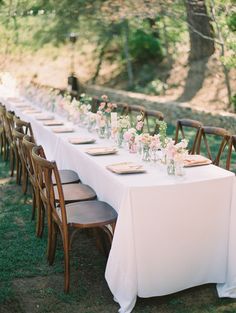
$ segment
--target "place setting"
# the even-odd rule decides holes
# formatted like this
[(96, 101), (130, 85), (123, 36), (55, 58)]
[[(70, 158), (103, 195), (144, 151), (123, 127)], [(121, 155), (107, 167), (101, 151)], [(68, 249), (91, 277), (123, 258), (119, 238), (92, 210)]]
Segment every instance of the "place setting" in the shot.
[(115, 147), (95, 147), (87, 149), (86, 148), (85, 152), (90, 155), (94, 156), (105, 155), (116, 154), (118, 151), (119, 150)]
[(65, 124), (61, 121), (52, 119), (53, 120), (47, 120), (43, 122), (43, 125), (46, 126), (61, 126)]
[(74, 132), (74, 128), (67, 126), (63, 126), (59, 127), (53, 127), (51, 128), (54, 133), (69, 133)]
[(51, 114), (40, 113), (35, 115), (35, 119), (39, 121), (54, 120), (54, 116)]
[(72, 144), (76, 145), (83, 144), (92, 144), (96, 142), (96, 139), (91, 137), (75, 137), (71, 138), (68, 138), (68, 141)]
[(22, 112), (25, 114), (38, 114), (42, 112), (41, 110), (34, 108), (29, 108), (31, 107), (27, 108), (25, 108), (27, 109)]
[(122, 163), (117, 163), (111, 164), (106, 166), (107, 169), (114, 173), (119, 174), (132, 174), (145, 173), (146, 171), (143, 166), (144, 165), (133, 162), (120, 162)]
[(190, 154), (186, 156), (184, 160), (184, 167), (191, 167), (207, 165), (212, 164), (212, 161), (209, 159), (201, 155), (194, 154), (192, 155)]

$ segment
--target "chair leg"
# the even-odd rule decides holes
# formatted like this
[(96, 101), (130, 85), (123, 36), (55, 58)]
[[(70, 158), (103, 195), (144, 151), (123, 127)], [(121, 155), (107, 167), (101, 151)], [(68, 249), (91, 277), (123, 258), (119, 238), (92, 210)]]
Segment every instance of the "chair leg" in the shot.
[(16, 170), (16, 182), (19, 186), (21, 182), (21, 175), (22, 173), (21, 168), (22, 170), (21, 165), (21, 163), (18, 156), (15, 156)]
[(27, 193), (28, 179), (28, 174), (24, 165), (22, 163), (22, 190), (23, 194), (26, 194)]
[[(44, 222), (45, 210), (42, 202), (40, 198), (38, 202), (37, 200), (37, 204), (36, 208), (37, 212), (36, 231), (36, 236), (41, 238), (43, 234), (44, 226)], [(48, 227), (48, 236), (50, 235), (51, 237), (50, 230), (51, 232), (50, 225)]]
[(6, 161), (7, 159), (7, 144), (5, 134), (3, 134), (3, 160)]
[(66, 234), (63, 238), (63, 242), (64, 258), (64, 292), (67, 293), (69, 292), (70, 284), (70, 262), (69, 245), (68, 238), (66, 238)]
[(53, 265), (55, 259), (55, 255), (57, 242), (57, 233), (58, 229), (56, 224), (53, 221), (52, 226), (52, 233), (51, 240), (50, 249), (49, 253), (48, 258), (49, 265)]
[(9, 149), (10, 168), (10, 175), (12, 178), (14, 174), (15, 162), (15, 157), (14, 152), (11, 146)]
[(35, 218), (35, 213), (37, 204), (35, 192), (33, 188), (32, 189), (32, 213), (31, 220), (34, 220)]

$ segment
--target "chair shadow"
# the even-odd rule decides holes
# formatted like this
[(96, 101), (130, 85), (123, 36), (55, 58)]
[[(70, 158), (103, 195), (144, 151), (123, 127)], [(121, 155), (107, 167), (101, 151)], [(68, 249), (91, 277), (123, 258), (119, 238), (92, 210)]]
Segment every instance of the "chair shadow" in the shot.
[(205, 77), (206, 67), (209, 58), (208, 57), (197, 61), (193, 61), (189, 63), (189, 68), (188, 73), (186, 79), (184, 90), (182, 94), (175, 100), (180, 102), (189, 101), (196, 95), (198, 91), (202, 88)]

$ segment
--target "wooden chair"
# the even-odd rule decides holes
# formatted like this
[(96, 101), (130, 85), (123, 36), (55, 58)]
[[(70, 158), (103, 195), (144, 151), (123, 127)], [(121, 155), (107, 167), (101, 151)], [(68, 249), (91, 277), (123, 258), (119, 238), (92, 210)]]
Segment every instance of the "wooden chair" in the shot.
[(6, 156), (7, 146), (5, 130), (4, 122), (5, 118), (6, 110), (5, 106), (0, 103), (0, 152), (3, 158), (3, 160), (6, 160)]
[(22, 132), (26, 135), (28, 135), (32, 137), (34, 137), (33, 132), (31, 125), (31, 123), (25, 121), (16, 116), (14, 116), (14, 123), (15, 127), (17, 127), (21, 128)]
[[(175, 143), (179, 143), (177, 142), (181, 140), (179, 139), (185, 139), (185, 138), (190, 140), (189, 145), (189, 154), (195, 154), (196, 152), (198, 142), (201, 129), (201, 128), (203, 125), (202, 123), (196, 120), (188, 119), (181, 119), (177, 120), (177, 121), (175, 137)], [(186, 133), (189, 132), (194, 133), (191, 135), (187, 137), (189, 138), (186, 138)]]
[(154, 110), (150, 110), (146, 111), (146, 112), (144, 128), (145, 132), (150, 133), (148, 134), (153, 135), (158, 134), (159, 130), (159, 122), (164, 120), (164, 116), (162, 112)]
[(25, 195), (27, 191), (28, 175), (26, 167), (26, 163), (22, 149), (22, 142), (24, 135), (29, 135), (33, 138), (33, 131), (30, 123), (20, 119), (19, 117), (15, 116), (13, 116), (13, 120), (14, 122), (12, 130), (13, 146), (14, 147), (16, 170), (16, 180), (18, 184), (22, 184), (22, 190)]
[[(37, 184), (35, 169), (32, 158), (32, 150), (36, 145), (33, 138), (29, 136), (24, 136), (22, 143), (23, 143), (26, 162), (29, 176), (33, 191), (34, 201), (34, 205), (32, 209), (32, 220), (35, 216), (35, 208), (37, 213), (36, 230), (36, 234), (39, 238), (42, 236), (44, 227), (44, 221), (45, 209), (44, 202), (39, 193), (38, 182)], [(60, 179), (63, 185), (64, 194), (66, 203), (70, 203), (78, 201), (84, 201), (96, 199), (96, 194), (93, 189), (86, 185), (79, 183), (79, 177), (77, 173), (72, 170), (59, 170)], [(46, 160), (46, 157), (43, 148), (41, 148), (41, 154)], [(52, 180), (53, 184), (56, 184), (56, 180), (54, 176), (52, 176)], [(59, 197), (55, 189), (56, 199), (59, 202)]]
[[(227, 170), (231, 170), (236, 173), (236, 135), (232, 135), (230, 139), (228, 151), (226, 163), (226, 168)], [(234, 151), (234, 154), (233, 153)], [(234, 156), (234, 159), (233, 157)]]
[(14, 117), (15, 113), (12, 111), (6, 111), (4, 117), (4, 123), (6, 138), (6, 159), (8, 159), (9, 157), (10, 163), (10, 168), (11, 176), (15, 175), (14, 174), (15, 164), (15, 148), (14, 143), (12, 135), (12, 131), (14, 127)]
[[(44, 200), (48, 214), (48, 259), (50, 266), (54, 262), (58, 229), (62, 237), (63, 248), (64, 252), (64, 291), (68, 293), (70, 284), (70, 255), (69, 253), (75, 233), (80, 229), (89, 228), (99, 228), (105, 231), (111, 243), (117, 217), (117, 213), (111, 206), (104, 202), (95, 200), (93, 201), (84, 201), (66, 205), (63, 188), (57, 167), (56, 162), (50, 162), (43, 157), (42, 151), (42, 147), (38, 146), (33, 148), (32, 153), (32, 157), (36, 170), (36, 175), (41, 196)], [(53, 185), (52, 178), (53, 174), (56, 180), (56, 186)], [(60, 199), (57, 200), (54, 192), (56, 191)], [(111, 225), (112, 231), (106, 226)], [(45, 185), (45, 189), (41, 187)]]
[(27, 185), (28, 175), (27, 173), (25, 160), (22, 153), (22, 141), (25, 134), (24, 133), (20, 127), (14, 127), (12, 131), (12, 135), (14, 143), (15, 162), (16, 166), (16, 181), (18, 184), (22, 184), (22, 190), (25, 195), (27, 190)]
[(129, 105), (126, 103), (117, 103), (117, 113), (120, 115), (128, 115), (129, 113)]
[(98, 97), (92, 97), (91, 106), (91, 112), (96, 113), (98, 109), (100, 102)]
[[(218, 127), (207, 126), (203, 126), (200, 131), (197, 149), (197, 154), (204, 154), (211, 160), (213, 164), (219, 166), (220, 164), (220, 160), (223, 152), (229, 141), (230, 137), (230, 133), (226, 130), (222, 128)], [(211, 146), (210, 143), (209, 143), (211, 139), (219, 141), (216, 145), (215, 141)], [(215, 151), (212, 151), (214, 147)], [(203, 150), (204, 147), (204, 152)]]

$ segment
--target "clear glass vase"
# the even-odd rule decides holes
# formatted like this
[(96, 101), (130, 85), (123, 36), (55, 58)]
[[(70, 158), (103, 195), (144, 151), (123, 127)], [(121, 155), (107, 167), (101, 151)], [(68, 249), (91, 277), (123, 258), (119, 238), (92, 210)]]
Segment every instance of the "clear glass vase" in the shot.
[(119, 131), (117, 134), (117, 145), (120, 149), (122, 147), (123, 143), (123, 131)]
[(130, 140), (129, 143), (129, 152), (132, 153), (137, 153), (137, 145), (134, 140)]
[(175, 175), (178, 176), (183, 176), (185, 175), (184, 162), (183, 160), (179, 160), (175, 162)]
[(168, 175), (175, 175), (175, 163), (173, 159), (169, 159), (171, 160), (168, 160), (167, 165), (167, 171)]
[(99, 138), (105, 138), (106, 136), (106, 127), (104, 126), (100, 127), (99, 126), (98, 134)]
[(143, 145), (142, 157), (142, 161), (149, 162), (151, 159), (150, 153), (150, 149), (148, 145)]

